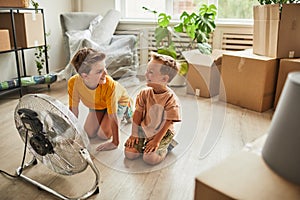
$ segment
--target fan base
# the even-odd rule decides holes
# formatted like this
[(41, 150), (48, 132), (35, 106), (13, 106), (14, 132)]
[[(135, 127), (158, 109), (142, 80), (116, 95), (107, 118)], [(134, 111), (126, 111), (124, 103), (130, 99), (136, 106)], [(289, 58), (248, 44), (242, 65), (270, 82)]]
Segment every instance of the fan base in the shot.
[(36, 181), (22, 174), (23, 171), (37, 164), (37, 160), (34, 156), (33, 159), (29, 162), (24, 165), (22, 169), (21, 165), (16, 171), (17, 175), (24, 180), (38, 187), (39, 190), (43, 190), (52, 194), (61, 199), (68, 200), (82, 199), (86, 199), (95, 194), (98, 194), (100, 191), (98, 184), (99, 173), (97, 169), (91, 161), (90, 159), (87, 159), (87, 161), (90, 166), (94, 172), (96, 177), (96, 180), (94, 186), (87, 192), (81, 196), (79, 197), (69, 197), (58, 192)]

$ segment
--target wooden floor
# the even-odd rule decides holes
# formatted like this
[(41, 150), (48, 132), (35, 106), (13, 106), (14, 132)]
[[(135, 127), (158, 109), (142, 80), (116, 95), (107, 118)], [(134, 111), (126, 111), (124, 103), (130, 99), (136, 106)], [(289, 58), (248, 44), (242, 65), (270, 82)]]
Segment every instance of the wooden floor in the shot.
[[(94, 159), (94, 162), (100, 172), (100, 184), (99, 182), (100, 193), (91, 197), (90, 199), (127, 199), (134, 200), (153, 199), (190, 200), (194, 198), (195, 176), (212, 166), (216, 164), (228, 156), (242, 149), (245, 144), (254, 140), (267, 132), (273, 112), (272, 110), (262, 113), (252, 111), (228, 104), (226, 107), (221, 133), (215, 146), (206, 156), (202, 156), (200, 151), (203, 144), (205, 132), (208, 126), (207, 121), (200, 120), (197, 126), (196, 135), (185, 153), (174, 162), (167, 166), (150, 172), (134, 173), (119, 170), (108, 166), (99, 161), (99, 159)], [(18, 101), (18, 94), (1, 96), (0, 99), (0, 110), (1, 114), (0, 125), (1, 130), (0, 133), (0, 169), (8, 172), (14, 174), (16, 169), (21, 163), (24, 145), (15, 127), (13, 114)], [(64, 176), (56, 174), (39, 162), (37, 165), (23, 172), (25, 175), (54, 189), (61, 193), (71, 197), (78, 196), (87, 191), (93, 185), (94, 179), (94, 175), (90, 169), (78, 174), (71, 176)], [(32, 185), (25, 182), (19, 178), (13, 179), (0, 175), (0, 199), (7, 200), (19, 200), (58, 199), (48, 193), (43, 191)], [(32, 93), (44, 93), (52, 96), (67, 105), (67, 100), (66, 82), (62, 81), (51, 85), (50, 91), (44, 87), (40, 87), (30, 91)], [(201, 114), (203, 119), (211, 117), (211, 99), (198, 98), (195, 100), (198, 107), (195, 111), (190, 113), (190, 117), (192, 118)], [(31, 156), (27, 156), (28, 161)]]

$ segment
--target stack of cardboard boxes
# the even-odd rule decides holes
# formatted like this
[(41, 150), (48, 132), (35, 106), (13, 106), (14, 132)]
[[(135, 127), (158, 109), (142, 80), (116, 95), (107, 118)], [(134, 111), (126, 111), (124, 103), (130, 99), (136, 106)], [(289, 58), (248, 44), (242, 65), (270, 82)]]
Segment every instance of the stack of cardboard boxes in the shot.
[[(0, 0), (0, 7), (4, 8), (0, 15), (0, 51), (5, 51), (13, 49), (22, 48), (29, 48), (43, 45), (45, 44), (44, 35), (44, 21), (42, 13), (37, 13), (34, 11), (27, 12), (26, 10), (23, 10), (23, 8), (27, 8), (29, 5), (29, 0), (9, 0), (11, 1), (4, 0)], [(13, 33), (14, 35), (12, 20), (12, 15), (14, 19), (14, 25), (15, 29), (17, 46), (14, 45), (14, 38)], [(9, 12), (9, 8), (14, 8), (14, 13)]]
[(224, 84), (220, 91), (220, 100), (252, 110), (260, 112), (264, 112), (277, 104), (281, 91), (288, 73), (296, 70), (300, 70), (300, 11), (300, 4), (283, 4), (280, 12), (279, 4), (270, 4), (272, 5), (254, 6), (254, 23), (253, 46), (253, 50), (248, 50), (231, 53), (224, 53), (222, 61), (221, 84)]
[[(224, 101), (256, 111), (262, 112), (271, 108), (277, 104), (288, 73), (294, 71), (300, 71), (300, 4), (284, 4), (281, 9), (281, 15), (279, 14), (280, 10), (278, 5), (254, 6), (254, 27), (253, 50), (248, 50), (237, 52), (223, 54), (221, 71), (220, 92), (219, 98)], [(231, 156), (212, 168), (202, 173), (196, 177), (195, 192), (194, 199), (285, 199), (300, 199), (300, 185), (288, 181), (278, 175), (267, 166), (261, 155), (261, 149), (263, 148), (267, 135), (266, 135), (249, 145), (240, 152)]]
[[(279, 4), (269, 4), (271, 5), (254, 6), (253, 49), (231, 52), (219, 50), (214, 50), (212, 55), (203, 55), (196, 51), (184, 52), (183, 54), (189, 65), (189, 70), (187, 76), (187, 93), (203, 97), (212, 97), (218, 95), (220, 100), (228, 103), (259, 112), (263, 112), (276, 106), (288, 73), (292, 71), (300, 71), (300, 4), (284, 4), (281, 9)], [(215, 63), (221, 57), (221, 63)]]

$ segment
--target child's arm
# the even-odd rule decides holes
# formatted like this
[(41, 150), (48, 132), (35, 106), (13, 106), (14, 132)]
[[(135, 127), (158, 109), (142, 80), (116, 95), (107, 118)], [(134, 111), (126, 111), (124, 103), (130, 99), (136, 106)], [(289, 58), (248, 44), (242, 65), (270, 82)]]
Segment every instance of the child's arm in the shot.
[(133, 147), (134, 144), (138, 144), (138, 128), (141, 124), (142, 118), (142, 112), (140, 112), (136, 110), (135, 110), (133, 114), (133, 115), (132, 132), (130, 137), (127, 140), (125, 144), (126, 147)]
[(78, 118), (79, 111), (78, 107), (72, 107), (70, 106), (69, 108), (72, 113)]
[(172, 121), (170, 120), (166, 120), (165, 124), (164, 125), (160, 131), (154, 136), (152, 140), (150, 140), (147, 144), (144, 152), (147, 153), (153, 152), (157, 150), (163, 137), (164, 137), (167, 131), (172, 123)]

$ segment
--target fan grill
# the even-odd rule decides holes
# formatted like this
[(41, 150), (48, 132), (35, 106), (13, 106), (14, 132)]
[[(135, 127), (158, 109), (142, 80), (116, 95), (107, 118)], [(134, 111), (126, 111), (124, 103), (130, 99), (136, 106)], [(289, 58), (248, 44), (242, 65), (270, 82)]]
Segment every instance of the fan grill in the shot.
[(24, 124), (18, 112), (21, 109), (28, 109), (35, 112), (39, 121), (42, 123), (42, 133), (45, 137), (51, 144), (53, 147), (53, 153), (49, 152), (45, 155), (41, 155), (40, 151), (36, 151), (36, 147), (28, 142), (28, 147), (31, 153), (40, 161), (53, 171), (65, 175), (71, 175), (85, 170), (88, 164), (84, 158), (80, 154), (80, 150), (87, 147), (88, 143), (88, 139), (85, 132), (77, 123), (75, 116), (70, 112), (68, 108), (58, 101), (46, 95), (24, 95), (21, 99), (15, 110), (15, 123), (19, 133), (24, 143), (26, 138), (26, 132), (29, 139), (38, 134), (34, 131), (29, 129)]

